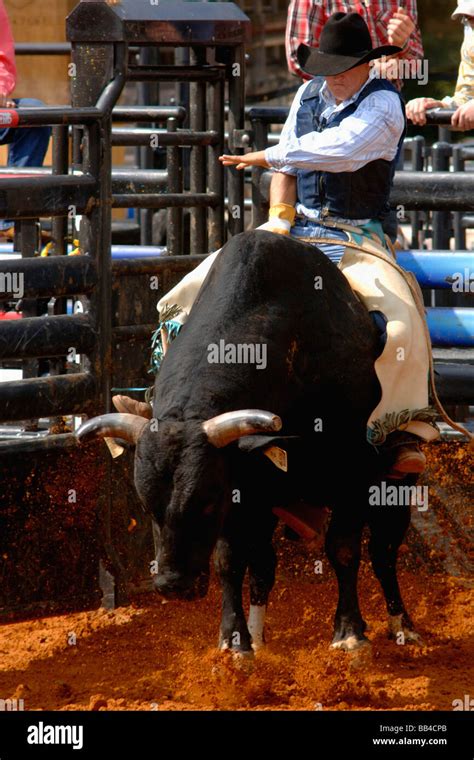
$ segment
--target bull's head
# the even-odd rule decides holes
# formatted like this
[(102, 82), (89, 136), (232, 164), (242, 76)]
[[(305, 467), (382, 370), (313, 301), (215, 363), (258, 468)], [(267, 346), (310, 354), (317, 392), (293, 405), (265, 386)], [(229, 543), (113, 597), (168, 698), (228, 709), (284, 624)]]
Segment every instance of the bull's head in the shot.
[(206, 421), (150, 420), (130, 414), (116, 413), (103, 415), (86, 421), (76, 433), (81, 443), (99, 437), (119, 438), (135, 445), (135, 485), (141, 500), (152, 515), (159, 528), (158, 574), (154, 579), (156, 589), (166, 597), (191, 599), (204, 596), (208, 586), (210, 557), (218, 537), (224, 515), (231, 499), (231, 489), (228, 458), (222, 455), (222, 449), (243, 436), (259, 433), (276, 433), (282, 428), (281, 418), (267, 411), (247, 409), (221, 414)]

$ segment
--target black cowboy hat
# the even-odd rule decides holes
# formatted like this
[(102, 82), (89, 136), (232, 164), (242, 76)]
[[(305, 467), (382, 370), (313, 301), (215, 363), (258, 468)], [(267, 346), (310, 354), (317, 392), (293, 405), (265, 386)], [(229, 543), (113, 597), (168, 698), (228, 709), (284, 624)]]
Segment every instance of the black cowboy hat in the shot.
[(298, 48), (297, 53), (298, 63), (303, 71), (312, 76), (330, 76), (342, 73), (371, 60), (384, 56), (389, 56), (401, 52), (402, 48), (392, 45), (386, 45), (373, 48), (369, 30), (365, 21), (358, 13), (349, 13), (337, 12), (330, 17), (324, 26), (321, 34), (319, 48), (314, 48), (301, 44)]

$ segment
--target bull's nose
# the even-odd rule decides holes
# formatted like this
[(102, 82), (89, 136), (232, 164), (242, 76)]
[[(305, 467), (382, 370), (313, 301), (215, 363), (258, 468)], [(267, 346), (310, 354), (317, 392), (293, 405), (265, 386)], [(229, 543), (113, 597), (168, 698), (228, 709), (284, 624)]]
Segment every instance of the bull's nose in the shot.
[(174, 572), (164, 572), (154, 577), (154, 584), (155, 590), (167, 599), (180, 599), (189, 601), (195, 599), (202, 598), (206, 595), (208, 588), (209, 577), (207, 573), (201, 573), (197, 576), (190, 577)]

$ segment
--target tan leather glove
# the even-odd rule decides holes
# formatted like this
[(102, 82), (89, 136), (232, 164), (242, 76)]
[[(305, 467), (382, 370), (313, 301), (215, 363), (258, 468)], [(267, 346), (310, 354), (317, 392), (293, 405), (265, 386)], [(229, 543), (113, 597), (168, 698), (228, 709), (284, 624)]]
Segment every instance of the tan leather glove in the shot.
[(269, 231), (278, 234), (289, 235), (292, 226), (293, 226), (296, 213), (295, 207), (285, 203), (280, 203), (273, 206), (269, 209), (269, 220), (265, 223), (256, 229)]

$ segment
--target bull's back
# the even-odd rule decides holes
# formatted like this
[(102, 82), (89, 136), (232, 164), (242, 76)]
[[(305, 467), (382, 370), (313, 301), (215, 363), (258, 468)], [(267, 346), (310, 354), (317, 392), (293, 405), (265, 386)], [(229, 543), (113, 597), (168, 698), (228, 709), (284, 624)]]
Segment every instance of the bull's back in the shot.
[(316, 248), (283, 236), (260, 231), (251, 231), (235, 236), (224, 247), (206, 278), (186, 324), (168, 352), (159, 374), (156, 391), (160, 412), (178, 416), (206, 417), (236, 408), (255, 407), (267, 408), (301, 425), (321, 408), (332, 409), (336, 417), (344, 406), (351, 414), (367, 416), (377, 403), (378, 388), (373, 367), (377, 351), (377, 335), (371, 319), (337, 267)]

